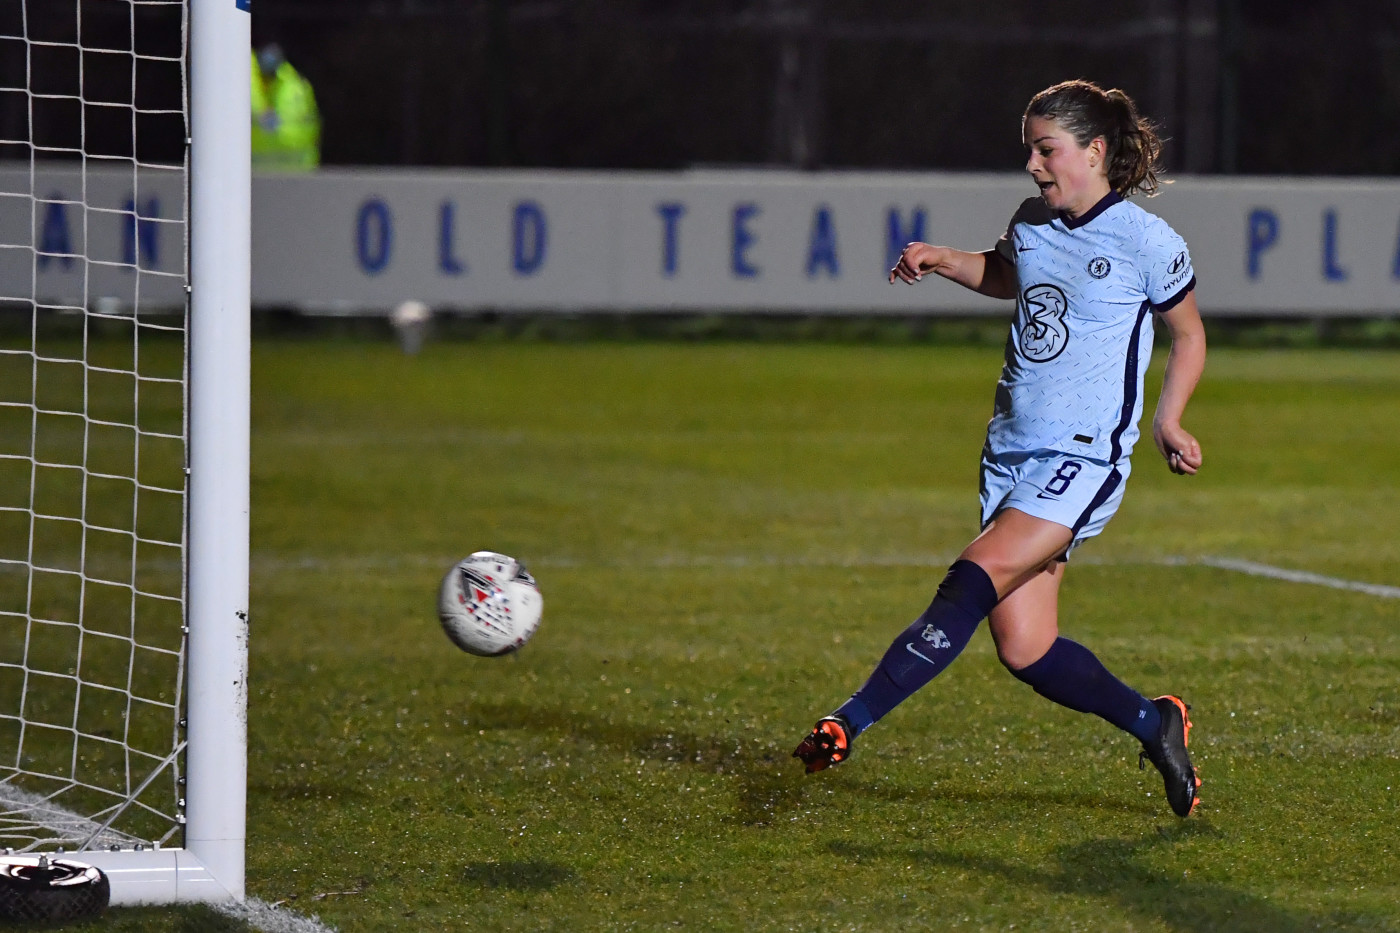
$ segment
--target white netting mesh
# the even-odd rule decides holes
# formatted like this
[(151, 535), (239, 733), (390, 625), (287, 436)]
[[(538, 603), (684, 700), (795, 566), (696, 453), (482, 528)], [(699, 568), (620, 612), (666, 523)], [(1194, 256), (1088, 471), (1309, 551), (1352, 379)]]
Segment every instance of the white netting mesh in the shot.
[(0, 0), (0, 847), (26, 848), (169, 841), (182, 823), (179, 769), (185, 624), (187, 167), (186, 4), (181, 0)]

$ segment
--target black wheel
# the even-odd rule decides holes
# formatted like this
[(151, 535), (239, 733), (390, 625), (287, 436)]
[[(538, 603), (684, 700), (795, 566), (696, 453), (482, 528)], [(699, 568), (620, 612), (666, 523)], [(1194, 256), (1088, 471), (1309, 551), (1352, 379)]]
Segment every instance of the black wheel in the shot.
[(42, 856), (0, 856), (0, 919), (13, 922), (53, 924), (96, 916), (106, 908), (110, 899), (110, 886), (106, 875), (95, 867), (80, 862)]

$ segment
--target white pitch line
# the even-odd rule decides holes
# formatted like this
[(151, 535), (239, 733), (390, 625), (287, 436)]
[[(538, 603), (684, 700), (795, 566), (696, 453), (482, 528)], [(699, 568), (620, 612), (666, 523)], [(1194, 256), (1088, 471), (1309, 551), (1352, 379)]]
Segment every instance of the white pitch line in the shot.
[(1228, 558), (1202, 557), (1188, 562), (1249, 575), (1281, 580), (1289, 582), (1322, 586), (1335, 589), (1353, 591), (1388, 599), (1400, 599), (1400, 587), (1356, 581), (1309, 572), (1285, 569), (1255, 562)]
[(335, 928), (326, 926), (316, 916), (307, 917), (254, 898), (247, 898), (244, 902), (215, 905), (218, 911), (228, 916), (239, 920), (264, 933), (335, 933)]
[[(1219, 557), (1202, 556), (1194, 558), (1178, 558), (1174, 557), (1118, 560), (1082, 559), (1082, 563), (1103, 566), (1150, 565), (1172, 567), (1199, 565), (1254, 576), (1357, 592), (1388, 599), (1400, 599), (1400, 587), (1351, 580), (1304, 571), (1291, 570), (1251, 561)], [(683, 567), (809, 566), (858, 567), (946, 567), (952, 559), (936, 555), (892, 555), (894, 556), (849, 559), (833, 558), (805, 558), (787, 559), (768, 557), (702, 557), (682, 558), (668, 557), (646, 562), (645, 566), (661, 569)], [(550, 561), (546, 559), (537, 562), (545, 566), (581, 566), (580, 562), (572, 560)]]
[[(657, 569), (741, 569), (770, 567), (841, 568), (845, 569), (913, 567), (945, 569), (955, 557), (936, 554), (906, 554), (853, 556), (703, 555), (677, 554), (634, 560), (619, 558), (594, 561), (562, 556), (548, 556), (527, 560), (527, 565), (533, 567), (578, 569), (591, 567)], [(1159, 566), (1168, 567), (1201, 566), (1289, 582), (1363, 593), (1381, 598), (1400, 599), (1400, 587), (1354, 580), (1283, 568), (1251, 561), (1213, 556), (1104, 559), (1087, 555), (1076, 559), (1076, 564), (1098, 566)], [(326, 571), (379, 570), (426, 567), (450, 568), (451, 561), (420, 557), (406, 559), (334, 558), (254, 559), (253, 571), (278, 572), (293, 570)]]

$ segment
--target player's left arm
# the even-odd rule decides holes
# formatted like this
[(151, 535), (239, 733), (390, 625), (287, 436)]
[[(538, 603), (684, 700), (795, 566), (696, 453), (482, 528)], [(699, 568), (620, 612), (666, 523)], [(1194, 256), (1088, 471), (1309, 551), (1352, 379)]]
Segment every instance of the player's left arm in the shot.
[(1206, 355), (1206, 342), (1204, 329), (1193, 289), (1160, 316), (1171, 338), (1171, 347), (1166, 365), (1163, 386), (1153, 422), (1153, 435), (1156, 445), (1173, 473), (1195, 475), (1203, 463), (1200, 443), (1179, 424), (1187, 404), (1203, 373)]

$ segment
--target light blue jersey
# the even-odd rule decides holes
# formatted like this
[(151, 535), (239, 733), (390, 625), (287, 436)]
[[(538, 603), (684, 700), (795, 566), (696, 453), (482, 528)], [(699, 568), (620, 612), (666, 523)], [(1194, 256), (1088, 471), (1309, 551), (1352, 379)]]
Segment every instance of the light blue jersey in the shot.
[(1177, 305), (1195, 285), (1194, 274), (1186, 244), (1163, 220), (1111, 193), (1081, 217), (1069, 220), (1036, 197), (1023, 202), (995, 249), (1015, 266), (1018, 282), (1017, 314), (1011, 330), (987, 437), (987, 454), (992, 457), (1035, 451), (1057, 451), (1114, 464), (1128, 457), (1138, 437), (1144, 377), (1154, 340), (1149, 311), (1163, 312)]

